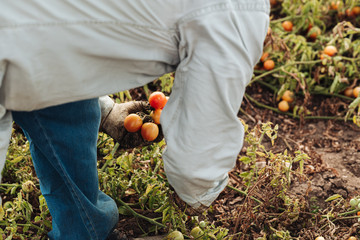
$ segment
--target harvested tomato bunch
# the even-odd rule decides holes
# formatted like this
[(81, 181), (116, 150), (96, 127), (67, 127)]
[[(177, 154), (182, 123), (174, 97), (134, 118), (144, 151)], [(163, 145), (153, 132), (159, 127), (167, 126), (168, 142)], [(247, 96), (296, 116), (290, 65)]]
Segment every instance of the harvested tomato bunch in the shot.
[(160, 124), (160, 118), (162, 110), (166, 104), (168, 99), (162, 92), (157, 91), (152, 93), (149, 97), (149, 104), (155, 109), (150, 114), (151, 119), (152, 117), (153, 122), (147, 122), (143, 123), (143, 118), (136, 114), (130, 114), (126, 117), (124, 121), (124, 125), (125, 129), (129, 132), (136, 132), (140, 130), (140, 132), (143, 138), (148, 141), (153, 141), (158, 137), (159, 133), (159, 129), (158, 124)]

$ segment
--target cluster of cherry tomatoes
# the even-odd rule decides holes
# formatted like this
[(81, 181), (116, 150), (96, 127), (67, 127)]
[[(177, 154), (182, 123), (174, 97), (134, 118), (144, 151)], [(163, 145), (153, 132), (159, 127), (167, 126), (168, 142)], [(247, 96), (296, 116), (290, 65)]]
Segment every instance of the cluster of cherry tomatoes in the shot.
[(282, 96), (281, 99), (282, 99), (278, 104), (278, 109), (283, 112), (287, 112), (290, 108), (290, 104), (295, 100), (295, 96), (293, 92), (289, 90), (286, 90)]
[(357, 98), (359, 96), (360, 90), (360, 86), (358, 86), (354, 88), (350, 87), (346, 89), (345, 88), (344, 95), (349, 97), (353, 97)]
[(134, 113), (127, 116), (124, 121), (124, 125), (125, 129), (129, 132), (136, 132), (140, 130), (143, 138), (148, 141), (152, 141), (156, 139), (159, 133), (159, 129), (158, 124), (160, 124), (160, 118), (162, 110), (166, 104), (168, 99), (162, 92), (157, 91), (152, 93), (149, 97), (149, 104), (155, 109), (150, 113), (151, 119), (152, 117), (153, 122), (147, 122), (143, 123), (143, 118), (140, 116)]
[(268, 52), (264, 52), (261, 57), (260, 60), (261, 61), (263, 65), (263, 69), (267, 70), (268, 71), (272, 70), (273, 68), (274, 70), (275, 64), (274, 59), (273, 61), (270, 57), (269, 59), (269, 54)]

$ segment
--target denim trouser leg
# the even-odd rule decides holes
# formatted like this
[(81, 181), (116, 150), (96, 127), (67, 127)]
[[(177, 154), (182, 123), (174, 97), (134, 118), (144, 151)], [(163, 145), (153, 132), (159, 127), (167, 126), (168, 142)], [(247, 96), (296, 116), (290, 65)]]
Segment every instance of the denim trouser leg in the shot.
[(14, 119), (23, 129), (30, 143), (31, 152), (36, 172), (40, 181), (40, 187), (49, 207), (53, 220), (53, 230), (48, 234), (51, 239), (83, 240), (96, 239), (105, 239), (118, 220), (118, 213), (116, 204), (112, 199), (99, 190), (97, 168), (97, 159), (96, 146), (98, 130), (100, 119), (100, 111), (98, 99), (88, 100), (70, 103), (31, 112), (13, 112)]

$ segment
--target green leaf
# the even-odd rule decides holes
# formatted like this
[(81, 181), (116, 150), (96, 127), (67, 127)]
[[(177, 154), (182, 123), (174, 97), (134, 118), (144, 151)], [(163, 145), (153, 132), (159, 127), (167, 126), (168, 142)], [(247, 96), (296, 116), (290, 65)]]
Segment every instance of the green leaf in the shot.
[(329, 202), (335, 200), (339, 198), (343, 198), (342, 197), (340, 194), (335, 194), (331, 196), (325, 200), (325, 202)]
[(240, 172), (240, 177), (245, 178), (247, 178), (250, 174), (250, 172), (242, 172), (241, 174)]
[(341, 74), (337, 73), (330, 88), (330, 93), (334, 93), (340, 82), (340, 75)]
[(13, 165), (14, 164), (19, 162), (23, 160), (24, 158), (24, 156), (19, 156), (10, 161)]
[(119, 209), (118, 210), (119, 214), (123, 215), (127, 215), (128, 216), (133, 214), (126, 208), (127, 207), (121, 206), (117, 208)]
[(248, 156), (244, 156), (242, 157), (238, 160), (244, 163), (244, 164), (248, 164), (252, 162), (251, 158), (247, 157)]

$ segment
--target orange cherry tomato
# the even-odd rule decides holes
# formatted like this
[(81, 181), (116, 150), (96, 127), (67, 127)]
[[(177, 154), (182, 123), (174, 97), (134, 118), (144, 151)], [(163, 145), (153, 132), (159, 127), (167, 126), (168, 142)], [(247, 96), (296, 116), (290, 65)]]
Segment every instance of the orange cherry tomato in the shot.
[(339, 1), (333, 1), (330, 3), (330, 7), (328, 7), (332, 10), (338, 10), (340, 3)]
[(152, 141), (156, 139), (159, 133), (159, 129), (157, 125), (155, 123), (147, 122), (148, 123), (144, 123), (141, 128), (141, 134), (144, 139), (148, 141)]
[(282, 100), (284, 100), (290, 103), (291, 103), (293, 102), (295, 97), (293, 92), (289, 90), (286, 90), (282, 96), (282, 98), (281, 96)]
[(346, 9), (345, 12), (348, 17), (355, 17), (354, 14), (355, 13), (351, 10), (353, 9)]
[(269, 71), (270, 70), (274, 69), (275, 65), (275, 62), (273, 60), (269, 59), (267, 60), (263, 63), (264, 69)]
[(162, 110), (163, 109), (155, 109), (155, 110), (150, 113), (152, 114), (150, 114), (153, 120), (156, 124), (160, 124), (160, 118)]
[(130, 114), (125, 118), (124, 123), (124, 125), (125, 129), (129, 132), (137, 132), (141, 127), (143, 123), (141, 117), (136, 114)]
[(261, 57), (260, 60), (261, 62), (265, 62), (263, 61), (267, 60), (268, 56), (269, 58), (269, 53), (268, 52), (264, 52)]
[(360, 91), (360, 87), (355, 87), (353, 90), (353, 95), (356, 99), (359, 95)]
[(354, 97), (353, 93), (353, 89), (352, 88), (348, 88), (344, 90), (344, 95), (348, 97)]
[(312, 26), (308, 31), (308, 37), (311, 39), (315, 40), (321, 33), (321, 32), (320, 28), (316, 27), (315, 26), (312, 30)]
[(356, 16), (360, 15), (360, 6), (356, 6), (352, 8), (351, 13), (352, 15)]
[(282, 24), (283, 29), (286, 31), (292, 31), (293, 27), (293, 23), (290, 21), (284, 21)]
[(152, 107), (156, 109), (160, 109), (164, 107), (167, 101), (166, 96), (161, 92), (157, 91), (150, 94), (149, 98), (149, 102)]
[(287, 112), (288, 111), (290, 107), (288, 102), (284, 100), (280, 101), (278, 105), (278, 109), (283, 112)]
[(326, 46), (324, 49), (324, 53), (329, 56), (334, 56), (337, 52), (337, 48), (335, 46), (329, 45), (330, 46)]
[(311, 22), (310, 21), (307, 29), (309, 31), (313, 26)]

